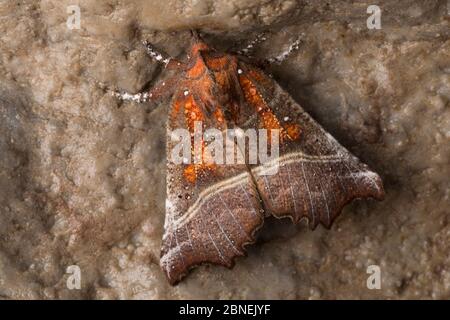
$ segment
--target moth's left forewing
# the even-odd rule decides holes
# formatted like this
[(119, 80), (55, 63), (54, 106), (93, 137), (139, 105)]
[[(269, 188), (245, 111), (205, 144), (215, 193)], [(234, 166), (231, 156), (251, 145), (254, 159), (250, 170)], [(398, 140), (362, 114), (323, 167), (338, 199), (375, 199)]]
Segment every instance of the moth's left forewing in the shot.
[(215, 264), (231, 267), (236, 257), (244, 254), (244, 245), (254, 242), (254, 232), (263, 224), (263, 218), (259, 196), (250, 174), (244, 164), (216, 165), (208, 169), (198, 165), (197, 170), (190, 171), (196, 167), (191, 164), (176, 163), (170, 156), (178, 142), (171, 139), (172, 132), (180, 128), (187, 128), (184, 109), (188, 97), (175, 99), (172, 112), (169, 116), (167, 130), (167, 151), (168, 157), (166, 183), (167, 181), (166, 214), (162, 243), (160, 264), (170, 283), (175, 284), (183, 278), (193, 267), (205, 263)]
[[(251, 171), (265, 206), (276, 217), (291, 217), (293, 221), (297, 222), (304, 217), (308, 218), (311, 228), (315, 228), (320, 223), (329, 228), (345, 205), (354, 199), (370, 197), (381, 200), (384, 196), (384, 192), (381, 178), (342, 146), (313, 119), (273, 80), (265, 75), (258, 69), (240, 62), (240, 67), (243, 71), (239, 78), (245, 89), (245, 81), (249, 81), (252, 85), (247, 85), (247, 89), (256, 89), (256, 93), (270, 109), (278, 121), (285, 137), (281, 141), (279, 147), (279, 157), (268, 162), (252, 166)], [(264, 127), (261, 115), (257, 115), (258, 120), (247, 121), (248, 125)], [(254, 101), (247, 100), (248, 107), (258, 109)], [(262, 102), (255, 98), (257, 104)]]

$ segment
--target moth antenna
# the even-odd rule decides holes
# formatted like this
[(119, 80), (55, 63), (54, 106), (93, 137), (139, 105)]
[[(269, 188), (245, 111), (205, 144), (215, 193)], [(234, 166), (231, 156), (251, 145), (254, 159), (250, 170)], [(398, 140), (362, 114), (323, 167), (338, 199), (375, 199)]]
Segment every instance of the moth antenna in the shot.
[(113, 96), (119, 99), (119, 100), (140, 103), (150, 102), (154, 105), (161, 101), (170, 97), (173, 93), (177, 86), (179, 82), (179, 78), (176, 74), (172, 76), (159, 81), (149, 88), (137, 93), (131, 93), (127, 92), (108, 89), (107, 91)]
[(250, 56), (251, 54), (254, 50), (256, 45), (257, 45), (267, 40), (267, 32), (262, 32), (258, 34), (257, 33), (256, 37), (249, 42), (247, 44), (245, 47), (237, 51), (238, 54), (245, 56)]
[(108, 90), (111, 95), (123, 101), (130, 101), (140, 103), (146, 102), (148, 101), (150, 96), (148, 92), (143, 92), (135, 94), (129, 93), (128, 92), (112, 90)]
[(265, 64), (270, 64), (274, 63), (279, 64), (286, 60), (291, 54), (299, 49), (302, 42), (302, 36), (298, 38), (290, 45), (288, 49), (281, 53), (277, 56), (270, 58), (266, 59)]
[(110, 95), (115, 97), (123, 101), (132, 101), (140, 103), (148, 101), (151, 96), (148, 92), (143, 92), (135, 94), (120, 90), (116, 90), (113, 86), (113, 88), (110, 87), (105, 83), (96, 79), (90, 75), (88, 74), (87, 73), (86, 78), (87, 78), (89, 83), (90, 83), (109, 94)]
[(164, 53), (157, 50), (151, 43), (146, 40), (142, 41), (142, 43), (145, 47), (148, 55), (153, 59), (158, 62), (164, 64), (162, 65), (166, 66), (169, 64), (172, 59), (171, 57)]

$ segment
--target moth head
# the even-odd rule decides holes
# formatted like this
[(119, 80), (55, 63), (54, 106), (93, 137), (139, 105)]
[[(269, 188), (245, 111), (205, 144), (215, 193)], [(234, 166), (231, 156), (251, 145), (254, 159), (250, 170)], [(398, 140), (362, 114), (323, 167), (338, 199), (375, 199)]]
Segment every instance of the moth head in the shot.
[(196, 57), (202, 52), (200, 51), (205, 51), (210, 50), (210, 47), (205, 43), (196, 30), (191, 30), (192, 40), (192, 45), (190, 51), (189, 57), (192, 58)]

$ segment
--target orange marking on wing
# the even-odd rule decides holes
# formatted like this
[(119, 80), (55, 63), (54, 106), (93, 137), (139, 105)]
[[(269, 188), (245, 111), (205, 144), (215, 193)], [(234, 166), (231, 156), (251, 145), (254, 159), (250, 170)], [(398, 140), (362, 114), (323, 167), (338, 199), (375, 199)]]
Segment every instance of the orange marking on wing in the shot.
[(180, 111), (182, 106), (184, 103), (185, 102), (184, 99), (180, 99), (182, 98), (174, 100), (171, 108), (170, 115), (171, 118), (175, 118)]
[(189, 131), (192, 132), (194, 131), (194, 125), (196, 121), (201, 121), (203, 122), (205, 118), (203, 112), (199, 106), (196, 103), (192, 95), (189, 95), (186, 100), (184, 108), (184, 111)]
[[(279, 130), (280, 136), (280, 142), (281, 142), (287, 139), (296, 140), (301, 137), (301, 127), (297, 124), (288, 124), (283, 126), (259, 93), (256, 87), (247, 76), (243, 75), (239, 77), (240, 83), (244, 93), (245, 98), (249, 104), (255, 107), (261, 119), (263, 128), (267, 129), (269, 142), (271, 137), (270, 130)], [(265, 77), (255, 70), (250, 70), (249, 73), (256, 79), (260, 79), (263, 81), (268, 81)]]
[(216, 83), (216, 84), (220, 89), (223, 92), (228, 92), (230, 88), (230, 79), (228, 73), (224, 71), (217, 71), (219, 72), (214, 72), (214, 76)]
[(270, 130), (275, 129), (280, 130), (280, 137), (282, 140), (285, 133), (278, 119), (273, 113), (270, 108), (265, 102), (249, 78), (245, 76), (240, 76), (239, 80), (244, 93), (245, 98), (249, 104), (256, 108), (256, 110), (260, 116), (263, 128)]
[(203, 60), (201, 58), (197, 58), (194, 65), (187, 71), (187, 76), (190, 78), (197, 78), (201, 76), (206, 70), (206, 67)]
[(191, 183), (195, 183), (197, 177), (196, 166), (193, 164), (188, 164), (184, 170), (183, 174), (186, 180)]
[[(216, 168), (217, 165), (210, 163), (203, 163), (199, 164), (188, 164), (185, 168), (183, 172), (183, 174), (185, 178), (189, 183), (194, 184), (197, 180), (200, 175), (204, 175), (208, 172), (214, 172)], [(204, 159), (203, 162), (205, 161)]]
[(267, 85), (270, 83), (268, 78), (263, 73), (256, 69), (249, 69), (247, 73), (249, 76), (258, 82), (262, 83), (263, 85)]
[[(202, 136), (201, 145), (201, 163), (189, 164), (185, 168), (183, 174), (187, 181), (193, 184), (197, 181), (198, 176), (215, 170), (216, 166), (210, 156), (209, 152), (206, 152), (206, 146), (205, 142)], [(195, 121), (199, 121), (203, 122), (205, 120), (205, 116), (202, 109), (196, 103), (192, 95), (189, 95), (185, 103), (184, 110), (189, 131), (194, 134)], [(191, 153), (192, 159), (195, 159), (195, 152), (194, 137), (191, 137)], [(221, 110), (217, 109), (220, 113), (215, 114), (217, 120), (222, 119), (223, 121), (223, 114), (221, 114)]]
[(206, 63), (208, 67), (209, 68), (215, 70), (213, 71), (217, 71), (224, 70), (226, 67), (228, 62), (226, 57), (224, 55), (223, 57), (219, 57), (213, 58), (209, 57), (206, 59)]
[(295, 140), (299, 139), (302, 133), (302, 131), (300, 125), (295, 123), (290, 123), (285, 126), (286, 131), (288, 135), (291, 140)]
[(214, 85), (213, 81), (210, 77), (206, 76), (202, 77), (202, 78), (195, 81), (195, 87), (196, 97), (201, 101), (203, 106), (207, 109), (208, 112), (210, 112), (209, 108), (213, 106), (214, 104), (215, 98), (212, 93)]

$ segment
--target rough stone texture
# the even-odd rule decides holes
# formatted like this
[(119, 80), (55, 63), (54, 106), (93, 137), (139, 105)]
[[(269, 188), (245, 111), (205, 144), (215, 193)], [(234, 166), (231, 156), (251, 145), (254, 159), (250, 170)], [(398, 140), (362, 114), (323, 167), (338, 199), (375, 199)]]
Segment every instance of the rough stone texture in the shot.
[[(0, 1), (0, 298), (89, 298), (93, 299), (238, 298), (310, 299), (371, 298), (450, 298), (450, 187), (450, 50), (449, 31), (450, 3), (436, 0), (377, 1), (382, 10), (382, 30), (368, 30), (366, 25), (368, 1), (220, 0), (162, 1), (81, 1), (81, 30), (68, 30), (66, 8), (74, 1)], [(387, 193), (385, 202), (359, 201), (349, 205), (330, 231), (319, 228), (312, 233), (305, 225), (293, 226), (288, 222), (269, 219), (260, 234), (258, 243), (248, 248), (248, 258), (239, 258), (233, 270), (210, 266), (198, 268), (177, 287), (169, 287), (158, 265), (164, 216), (165, 178), (164, 120), (168, 109), (167, 101), (153, 110), (151, 106), (119, 102), (105, 92), (104, 87), (114, 87), (136, 92), (160, 77), (160, 69), (147, 58), (138, 42), (146, 38), (173, 55), (182, 55), (189, 42), (187, 29), (195, 27), (205, 32), (207, 40), (221, 49), (235, 48), (262, 30), (273, 31), (257, 51), (258, 58), (277, 55), (301, 34), (303, 38), (301, 49), (281, 65), (270, 67), (268, 71), (337, 139), (383, 176)], [(82, 290), (67, 290), (66, 266), (79, 265), (82, 271)], [(382, 273), (382, 290), (368, 290), (366, 268), (372, 264), (380, 265)]]

